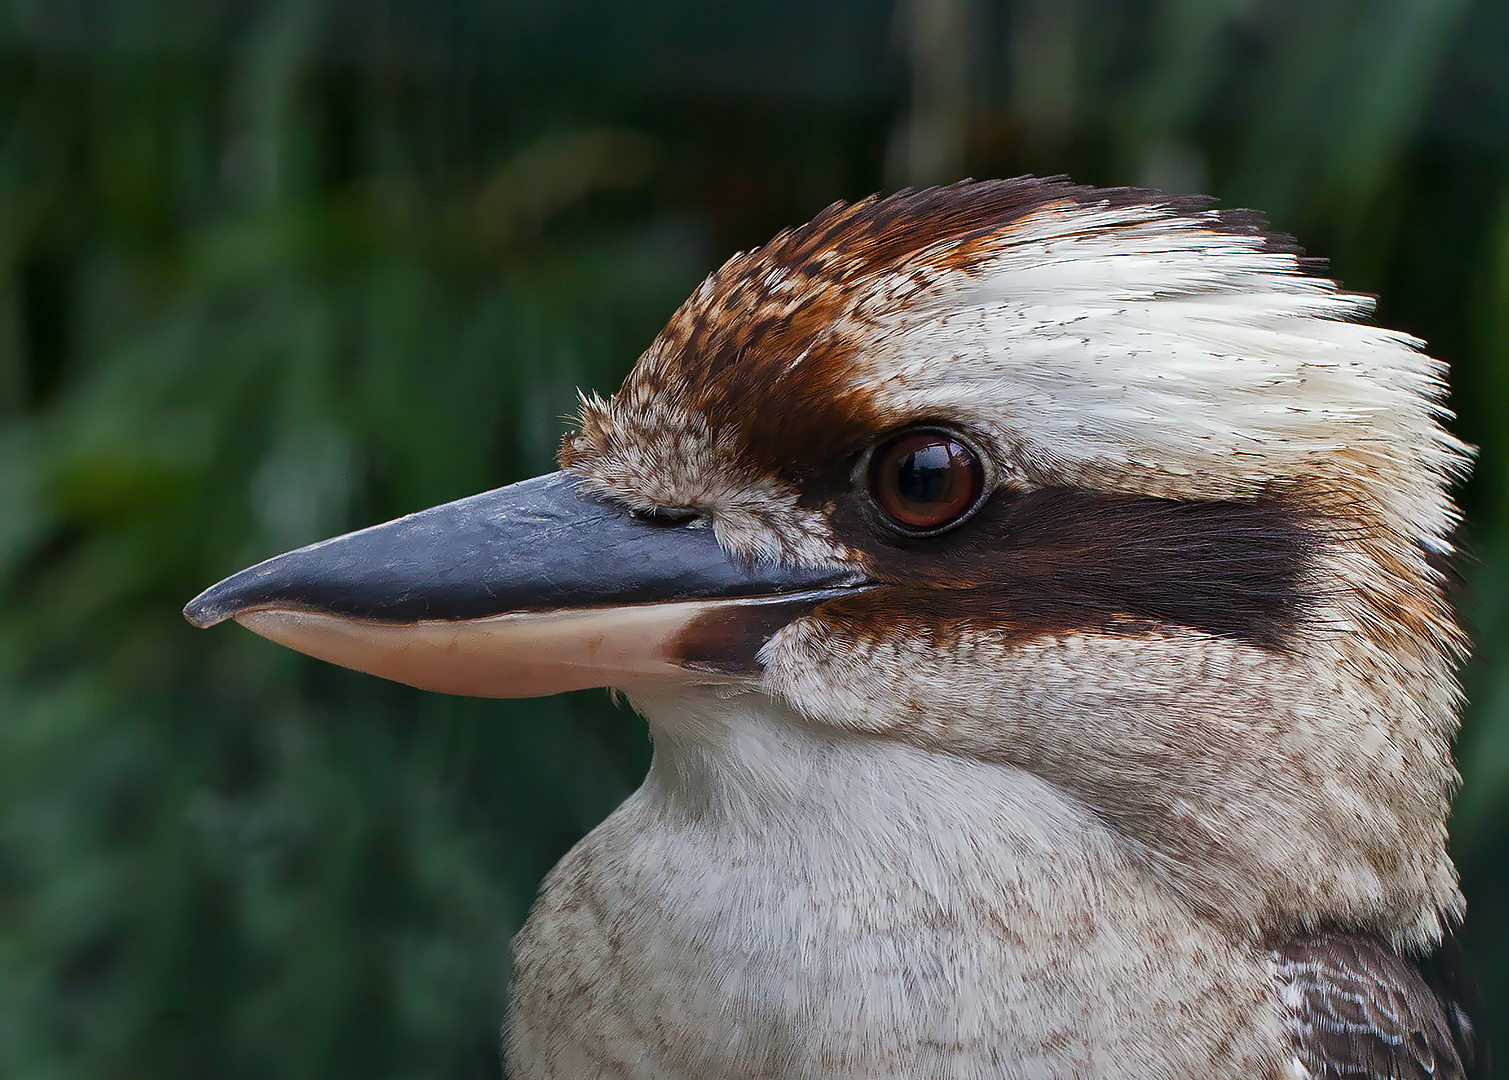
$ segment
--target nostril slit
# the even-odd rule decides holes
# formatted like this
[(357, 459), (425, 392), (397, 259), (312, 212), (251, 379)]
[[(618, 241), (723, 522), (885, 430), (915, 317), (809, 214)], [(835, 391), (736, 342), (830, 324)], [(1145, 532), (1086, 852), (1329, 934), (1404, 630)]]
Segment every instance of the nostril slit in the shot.
[(686, 525), (695, 521), (701, 516), (698, 511), (687, 508), (664, 508), (658, 507), (646, 510), (636, 509), (630, 511), (631, 516), (648, 524), (664, 527), (673, 527)]

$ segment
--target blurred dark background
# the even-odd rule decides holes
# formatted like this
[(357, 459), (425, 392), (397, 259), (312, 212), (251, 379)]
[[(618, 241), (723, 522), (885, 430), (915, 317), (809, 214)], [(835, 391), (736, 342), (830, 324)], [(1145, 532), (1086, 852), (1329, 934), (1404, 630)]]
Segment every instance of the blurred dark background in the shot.
[(680, 299), (722, 259), (840, 198), (961, 177), (1065, 172), (1086, 183), (1154, 185), (1263, 209), (1356, 289), (1381, 294), (1384, 321), (1423, 337), (1453, 365), (1458, 431), (1483, 450), (1464, 500), (1471, 519), (1466, 610), (1479, 639), (1461, 753), (1465, 784), (1453, 830), (1471, 904), (1466, 940), (1487, 986), (1501, 1058), (1509, 1044), (1509, 444), (1509, 9), (1497, 0), (800, 0), (95, 0), (2, 0), (0, 36), (0, 1073), (13, 1078), (495, 1078), (507, 942), (551, 862), (635, 786), (649, 754), (641, 723), (597, 692), (522, 704), (443, 699), (313, 663), (234, 628), (199, 634), (178, 617), (182, 602), (227, 572), (295, 545), (548, 469), (578, 386), (611, 390)]

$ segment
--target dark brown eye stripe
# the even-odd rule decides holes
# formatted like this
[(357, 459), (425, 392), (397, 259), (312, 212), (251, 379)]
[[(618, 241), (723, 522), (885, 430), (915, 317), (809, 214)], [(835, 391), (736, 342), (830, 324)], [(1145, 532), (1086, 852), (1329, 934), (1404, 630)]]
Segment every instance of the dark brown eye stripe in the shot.
[(834, 509), (839, 539), (861, 552), (866, 571), (886, 586), (823, 606), (823, 616), (887, 632), (902, 624), (923, 633), (940, 626), (989, 625), (1030, 636), (1042, 633), (1158, 626), (1178, 626), (1280, 648), (1301, 624), (1308, 609), (1307, 570), (1320, 539), (1318, 526), (1284, 499), (1182, 501), (1060, 488), (996, 492), (972, 519), (950, 533), (922, 539), (888, 536), (847, 500)]

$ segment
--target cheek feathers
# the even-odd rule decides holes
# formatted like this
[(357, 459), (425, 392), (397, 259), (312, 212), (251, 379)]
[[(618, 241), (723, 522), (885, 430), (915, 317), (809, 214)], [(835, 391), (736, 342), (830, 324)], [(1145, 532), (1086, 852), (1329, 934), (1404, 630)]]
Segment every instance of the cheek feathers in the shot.
[(862, 566), (885, 586), (826, 604), (818, 614), (827, 621), (864, 635), (885, 635), (899, 630), (931, 636), (962, 628), (997, 629), (1014, 638), (1077, 631), (1121, 632), (1179, 626), (1270, 648), (1282, 648), (1303, 625), (1315, 599), (1310, 570), (1321, 535), (1299, 506), (1280, 498), (1184, 501), (1062, 488), (998, 491), (980, 513), (953, 532), (919, 541), (897, 536), (879, 526), (860, 498), (840, 499), (832, 513), (836, 538), (859, 553)]

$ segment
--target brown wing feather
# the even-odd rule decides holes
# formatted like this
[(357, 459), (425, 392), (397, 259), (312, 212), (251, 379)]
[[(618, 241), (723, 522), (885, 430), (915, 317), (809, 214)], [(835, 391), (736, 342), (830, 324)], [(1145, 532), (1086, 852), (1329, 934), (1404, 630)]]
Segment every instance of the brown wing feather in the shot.
[(1372, 938), (1332, 933), (1302, 936), (1275, 949), (1276, 971), (1290, 1019), (1295, 1057), (1315, 1080), (1466, 1080), (1476, 1077), (1473, 1028), (1463, 1003), (1450, 996), (1450, 987), (1434, 988), (1418, 966)]

